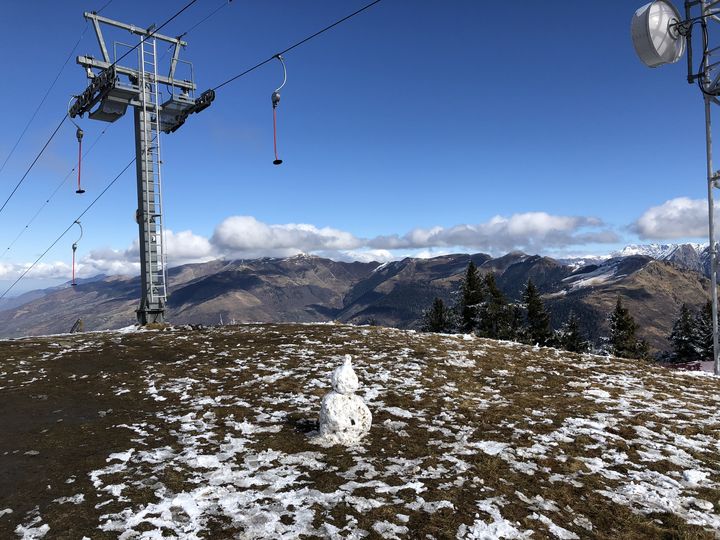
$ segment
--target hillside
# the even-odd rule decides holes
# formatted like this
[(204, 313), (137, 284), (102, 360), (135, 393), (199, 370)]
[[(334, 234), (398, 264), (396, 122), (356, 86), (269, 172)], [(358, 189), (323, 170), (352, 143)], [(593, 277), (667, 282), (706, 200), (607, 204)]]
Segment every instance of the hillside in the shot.
[[(578, 268), (547, 257), (514, 252), (497, 258), (484, 254), (455, 254), (425, 259), (408, 258), (387, 263), (347, 263), (311, 256), (299, 256), (283, 259), (219, 261), (181, 266), (170, 270), (168, 319), (175, 324), (215, 324), (223, 322), (320, 322), (337, 321), (359, 324), (373, 323), (400, 328), (416, 328), (423, 312), (437, 295), (450, 305), (454, 303), (468, 262), (472, 259), (482, 273), (495, 272), (498, 285), (511, 300), (518, 301), (529, 278), (536, 284), (553, 313), (552, 323), (557, 329), (572, 310), (580, 316), (584, 332), (595, 341), (607, 333), (607, 318), (619, 294), (640, 325), (641, 333), (655, 351), (668, 348), (667, 336), (683, 302), (693, 307), (703, 306), (708, 297), (708, 280), (696, 271), (672, 262), (662, 261), (641, 255), (629, 255)], [(26, 297), (27, 303), (0, 312), (0, 337), (67, 332), (78, 318), (83, 319), (86, 330), (121, 328), (134, 322), (139, 293), (139, 278), (106, 277), (70, 287), (50, 289)]]
[(624, 305), (628, 307), (639, 326), (639, 335), (648, 341), (653, 349), (662, 350), (668, 347), (668, 336), (682, 304), (698, 307), (703, 305), (709, 298), (709, 281), (697, 273), (671, 264), (641, 256), (633, 256), (626, 258), (612, 259), (597, 268), (589, 267), (578, 271), (562, 281), (564, 286), (557, 294), (546, 295), (545, 299), (559, 325), (571, 309), (580, 315), (584, 331), (595, 341), (600, 336), (609, 334), (607, 315), (613, 310), (618, 296), (622, 297)]
[[(499, 538), (715, 538), (720, 527), (719, 380), (703, 374), (674, 372), (635, 361), (569, 353), (460, 336), (429, 335), (371, 327), (290, 324), (229, 326), (210, 329), (76, 334), (0, 342), (0, 508), (0, 538), (244, 538)], [(364, 398), (374, 415), (371, 432), (356, 448), (322, 447), (312, 442), (321, 398), (329, 389), (329, 374), (344, 354), (352, 354)]]

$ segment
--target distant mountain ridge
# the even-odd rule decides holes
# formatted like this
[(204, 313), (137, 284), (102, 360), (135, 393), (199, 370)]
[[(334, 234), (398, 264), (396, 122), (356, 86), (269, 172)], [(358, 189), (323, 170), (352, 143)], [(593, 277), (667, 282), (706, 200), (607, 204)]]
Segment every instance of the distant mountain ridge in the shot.
[[(169, 287), (168, 318), (172, 323), (267, 322), (318, 322), (335, 320), (357, 324), (373, 323), (402, 328), (417, 328), (422, 313), (437, 296), (449, 305), (454, 304), (468, 261), (474, 261), (481, 273), (495, 272), (498, 285), (511, 300), (518, 301), (529, 278), (536, 284), (552, 313), (552, 324), (557, 328), (572, 311), (579, 315), (584, 330), (594, 342), (607, 333), (607, 318), (618, 296), (622, 297), (641, 328), (641, 333), (657, 351), (667, 348), (667, 338), (681, 303), (700, 308), (708, 297), (709, 281), (702, 275), (706, 252), (680, 245), (673, 249), (658, 249), (651, 252), (666, 259), (658, 260), (643, 254), (620, 256), (580, 266), (542, 256), (514, 252), (495, 258), (486, 254), (452, 254), (426, 259), (409, 258), (385, 263), (340, 262), (309, 255), (281, 259), (267, 258), (251, 260), (215, 261), (185, 265), (170, 269), (168, 279)], [(67, 332), (77, 318), (83, 318), (85, 330), (119, 328), (134, 323), (139, 294), (139, 279), (115, 276), (81, 283), (76, 287), (53, 288), (29, 297), (27, 302), (0, 312), (0, 337)]]

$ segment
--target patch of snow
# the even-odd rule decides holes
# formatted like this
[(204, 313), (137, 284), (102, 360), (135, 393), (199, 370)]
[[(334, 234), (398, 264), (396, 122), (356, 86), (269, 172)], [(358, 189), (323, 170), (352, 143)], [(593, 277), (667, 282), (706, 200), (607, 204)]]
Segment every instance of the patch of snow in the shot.
[(84, 500), (84, 494), (77, 494), (73, 496), (61, 497), (53, 500), (53, 502), (60, 504), (81, 504)]
[(580, 537), (576, 534), (555, 524), (552, 520), (542, 514), (534, 513), (530, 517), (538, 520), (548, 527), (549, 532), (554, 536), (562, 540), (579, 540)]
[(497, 505), (503, 505), (503, 500), (499, 498), (493, 498), (477, 502), (477, 507), (483, 512), (489, 515), (492, 521), (488, 522), (479, 518), (477, 515), (473, 524), (469, 526), (462, 524), (458, 529), (456, 536), (457, 540), (488, 540), (504, 538), (505, 539), (523, 539), (530, 538), (533, 533), (531, 530), (519, 530), (519, 523), (514, 523), (503, 518)]
[(408, 527), (400, 525), (396, 525), (390, 522), (386, 521), (381, 521), (375, 523), (372, 527), (373, 530), (379, 534), (382, 538), (387, 539), (399, 539), (399, 535), (406, 535), (409, 531)]
[(703, 471), (695, 470), (690, 469), (683, 471), (683, 479), (688, 485), (693, 486), (697, 486), (705, 483), (708, 477), (708, 473)]
[(402, 409), (398, 407), (384, 407), (384, 411), (389, 413), (394, 416), (408, 419), (413, 418), (413, 414), (406, 410)]

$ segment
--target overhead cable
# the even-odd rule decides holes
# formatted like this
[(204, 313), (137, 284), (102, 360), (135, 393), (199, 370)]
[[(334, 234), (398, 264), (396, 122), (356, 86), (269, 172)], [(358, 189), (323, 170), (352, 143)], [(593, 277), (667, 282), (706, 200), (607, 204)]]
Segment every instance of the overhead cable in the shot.
[[(56, 84), (69, 61), (72, 57), (88, 29), (89, 25), (87, 21), (79, 37), (62, 64), (55, 77), (43, 96), (17, 139), (0, 167), (0, 174), (12, 156), (32, 123), (52, 90)], [(111, 4), (113, 0), (109, 0), (97, 13), (101, 12)]]
[(193, 31), (196, 28), (205, 22), (212, 17), (222, 9), (229, 5), (234, 0), (224, 0), (223, 3), (202, 19), (187, 30), (178, 36), (178, 38), (181, 38)]
[(10, 194), (0, 208), (0, 214), (11, 199), (39, 159), (40, 158), (63, 124), (68, 117), (66, 113), (49, 138), (45, 143), (28, 168), (15, 186)]
[(265, 60), (242, 72), (232, 77), (212, 88), (214, 92), (226, 85), (244, 76), (277, 58), (277, 56), (285, 54), (299, 46), (324, 33), (338, 25), (359, 14), (382, 1), (380, 0), (375, 0), (354, 12), (338, 20), (322, 29), (279, 52), (274, 54)]
[(123, 169), (103, 190), (73, 221), (50, 245), (6, 290), (0, 295), (0, 299), (3, 299), (37, 264), (73, 227), (96, 203), (115, 183), (127, 170), (135, 161), (134, 157)]
[(110, 67), (114, 67), (117, 63), (123, 59), (128, 55), (135, 50), (146, 41), (152, 37), (160, 30), (176, 18), (190, 7), (198, 1), (196, 0), (191, 0), (190, 2), (159, 26), (155, 28), (146, 36), (141, 40), (134, 46), (128, 50), (122, 55), (113, 62)]
[[(60, 189), (67, 181), (70, 176), (76, 171), (75, 165), (57, 185), (54, 190), (42, 204), (31, 218), (7, 247), (0, 258), (5, 257), (12, 248), (24, 233), (27, 232), (32, 224), (54, 197)], [(107, 131), (108, 127), (105, 127), (83, 155), (83, 159), (89, 154), (101, 138)]]

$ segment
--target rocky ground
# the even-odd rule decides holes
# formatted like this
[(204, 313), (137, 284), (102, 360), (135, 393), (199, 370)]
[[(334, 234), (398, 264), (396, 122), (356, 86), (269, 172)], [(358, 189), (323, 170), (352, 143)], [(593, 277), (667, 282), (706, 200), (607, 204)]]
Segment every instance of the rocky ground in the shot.
[[(179, 328), (160, 331), (94, 333), (0, 341), (0, 538), (362, 538), (716, 538), (720, 529), (720, 382), (706, 374), (669, 371), (635, 361), (570, 353), (461, 336), (427, 335), (383, 328), (317, 324), (313, 325), (240, 325), (201, 330)], [(374, 416), (371, 433), (354, 448), (324, 447), (313, 441), (321, 397), (330, 390), (329, 374), (350, 353), (364, 398)]]

